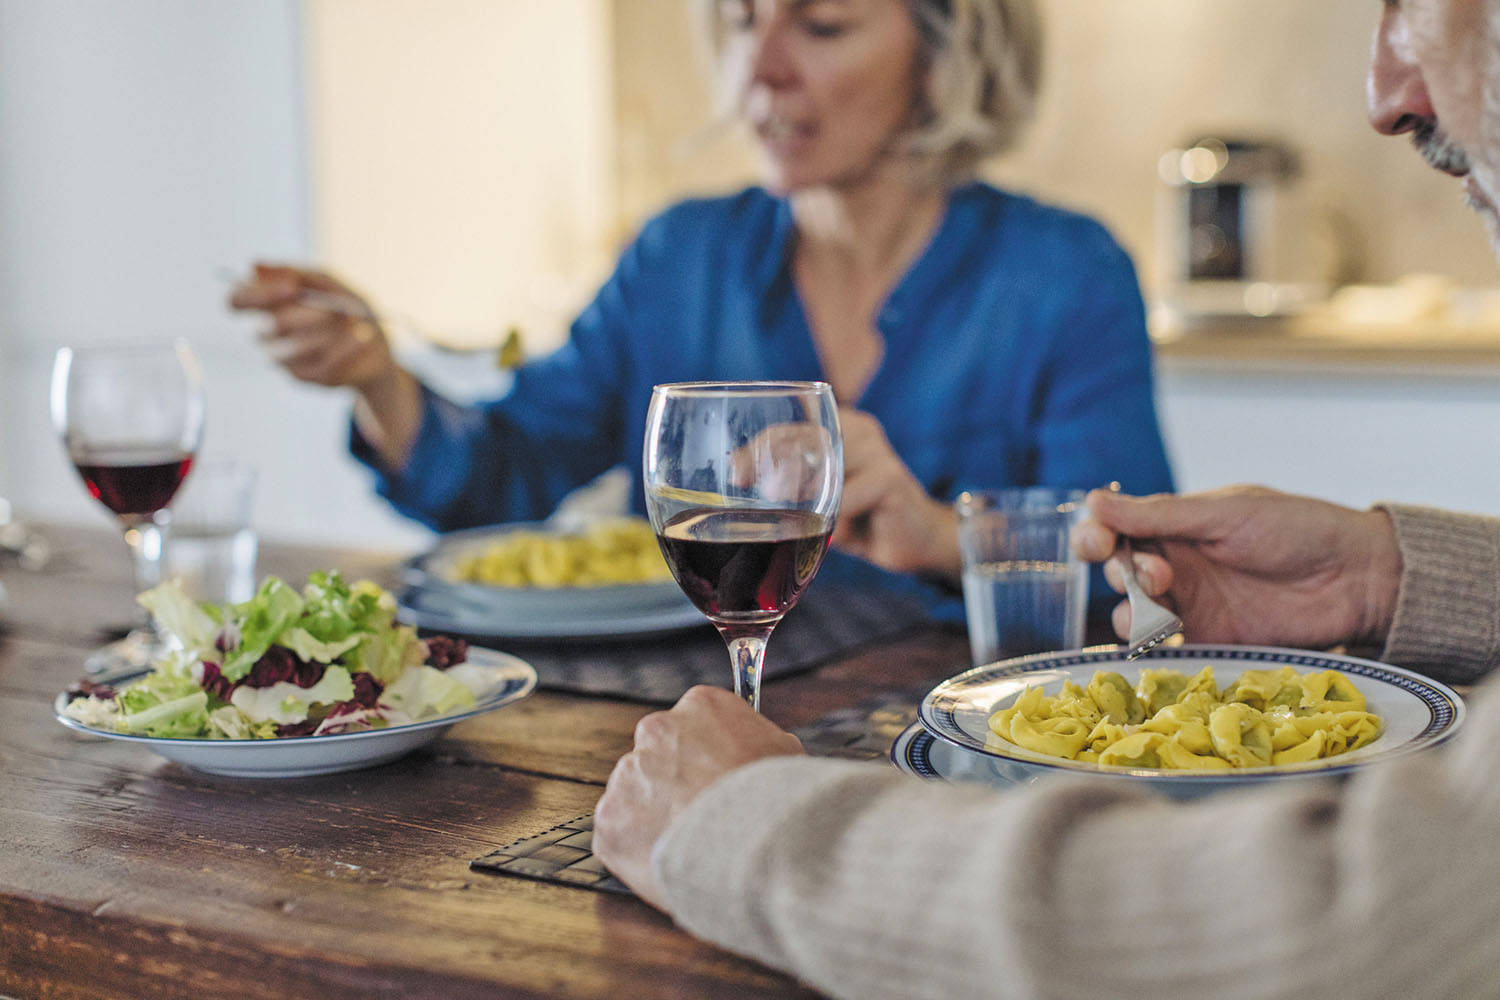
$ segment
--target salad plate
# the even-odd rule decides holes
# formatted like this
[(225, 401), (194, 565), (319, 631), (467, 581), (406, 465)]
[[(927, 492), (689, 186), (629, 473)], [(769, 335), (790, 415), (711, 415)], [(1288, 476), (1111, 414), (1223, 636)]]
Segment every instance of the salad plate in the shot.
[[(236, 777), (265, 778), (301, 777), (357, 770), (389, 762), (439, 738), (454, 724), (514, 703), (530, 694), (536, 685), (537, 673), (527, 662), (504, 652), (469, 646), (467, 662), (482, 684), (472, 707), (431, 718), (385, 728), (332, 734), (261, 739), (193, 739), (156, 737), (120, 732), (88, 725), (64, 713), (69, 694), (59, 693), (53, 707), (59, 722), (80, 733), (142, 745), (169, 760), (206, 773)], [(147, 674), (146, 670), (115, 679), (114, 683), (122, 689)]]
[[(928, 777), (973, 776), (1007, 785), (1054, 773), (1090, 774), (1117, 780), (1142, 781), (1172, 796), (1189, 797), (1220, 789), (1286, 779), (1345, 774), (1369, 763), (1395, 758), (1439, 744), (1457, 733), (1465, 718), (1465, 706), (1459, 695), (1447, 686), (1416, 673), (1386, 664), (1341, 655), (1275, 647), (1184, 645), (1156, 649), (1132, 662), (1117, 648), (1036, 654), (973, 668), (937, 685), (920, 703), (918, 713), (924, 733), (903, 734), (891, 754), (900, 768)], [(991, 735), (988, 718), (1029, 687), (1041, 686), (1047, 695), (1057, 694), (1065, 681), (1086, 686), (1097, 670), (1115, 671), (1134, 686), (1142, 669), (1169, 667), (1191, 674), (1211, 665), (1220, 685), (1228, 684), (1243, 672), (1289, 666), (1301, 673), (1331, 670), (1346, 675), (1367, 701), (1368, 710), (1382, 717), (1383, 733), (1369, 744), (1337, 756), (1300, 763), (1217, 771), (1181, 771), (1101, 765), (1038, 754)], [(949, 744), (952, 748), (933, 749), (930, 737)], [(997, 763), (988, 769), (970, 757), (986, 758)]]

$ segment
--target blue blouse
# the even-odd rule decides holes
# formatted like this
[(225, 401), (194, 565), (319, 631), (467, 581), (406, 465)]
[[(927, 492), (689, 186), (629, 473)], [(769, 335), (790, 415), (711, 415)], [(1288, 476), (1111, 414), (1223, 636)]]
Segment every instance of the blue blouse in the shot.
[[(1117, 480), (1131, 494), (1169, 491), (1173, 484), (1154, 409), (1151, 350), (1132, 261), (1098, 222), (981, 183), (955, 188), (935, 237), (886, 299), (876, 319), (885, 350), (879, 367), (855, 405), (879, 419), (893, 448), (932, 496), (950, 500), (965, 489), (1040, 484), (1089, 488)], [(754, 187), (733, 196), (680, 202), (646, 224), (557, 352), (522, 365), (507, 396), (464, 408), (425, 390), (423, 418), (407, 466), (394, 475), (381, 471), (370, 448), (355, 434), (352, 451), (377, 472), (377, 491), (402, 512), (440, 531), (547, 516), (566, 493), (620, 463), (633, 474), (632, 506), (643, 513), (642, 436), (651, 390), (656, 383), (700, 380), (825, 379), (789, 267), (795, 229), (787, 201)], [(950, 590), (889, 574), (835, 551), (819, 574), (915, 591), (939, 617), (962, 620), (962, 607)]]

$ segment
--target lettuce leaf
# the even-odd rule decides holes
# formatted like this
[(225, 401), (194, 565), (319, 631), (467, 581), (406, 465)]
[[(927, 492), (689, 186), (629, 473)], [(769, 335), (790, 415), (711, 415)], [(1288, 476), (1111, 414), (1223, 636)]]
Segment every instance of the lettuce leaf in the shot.
[(208, 694), (199, 688), (192, 693), (173, 699), (161, 702), (134, 712), (126, 712), (122, 718), (122, 727), (124, 731), (156, 737), (197, 737), (206, 727)]
[(319, 704), (327, 706), (353, 698), (354, 690), (351, 676), (344, 667), (329, 666), (320, 681), (309, 689), (284, 681), (263, 688), (238, 687), (231, 694), (231, 704), (255, 724), (270, 722), (284, 725), (305, 721), (311, 713), (312, 707)]
[(209, 603), (192, 600), (175, 579), (137, 595), (137, 602), (149, 611), (163, 630), (176, 639), (183, 649), (191, 652), (197, 657), (213, 651), (221, 626), (218, 609)]
[(251, 600), (232, 608), (239, 627), (239, 641), (236, 647), (227, 651), (221, 669), (224, 676), (232, 682), (241, 680), (265, 653), (302, 614), (307, 602), (294, 590), (276, 577), (267, 577)]
[(278, 644), (286, 647), (304, 661), (311, 662), (333, 663), (349, 650), (361, 644), (365, 637), (357, 633), (338, 641), (322, 641), (315, 637), (306, 629), (299, 626), (287, 630), (278, 640)]
[(254, 723), (242, 712), (232, 705), (225, 705), (208, 713), (210, 729), (208, 734), (210, 738), (237, 739), (235, 740), (275, 738), (277, 734), (277, 724), (273, 721)]
[(475, 703), (474, 694), (466, 685), (449, 677), (446, 673), (429, 666), (421, 665), (407, 667), (394, 682), (386, 687), (380, 699), (381, 705), (391, 707), (405, 713), (414, 720), (433, 717), (472, 707)]

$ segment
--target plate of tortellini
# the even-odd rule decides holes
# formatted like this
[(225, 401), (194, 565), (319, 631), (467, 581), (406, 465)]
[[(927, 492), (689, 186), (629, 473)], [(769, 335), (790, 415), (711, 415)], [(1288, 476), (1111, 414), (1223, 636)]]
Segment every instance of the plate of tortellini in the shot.
[(1452, 736), (1462, 724), (1466, 710), (1459, 695), (1443, 684), (1396, 666), (1340, 655), (1270, 647), (1185, 645), (1159, 648), (1132, 662), (1115, 648), (1038, 654), (977, 667), (939, 684), (919, 704), (919, 722), (897, 739), (891, 757), (900, 768), (925, 777), (1011, 784), (1066, 770), (1142, 780), (1175, 796), (1188, 797), (1221, 788), (1278, 779), (1342, 773), (1359, 766), (1430, 747)]
[(572, 523), (520, 522), (459, 531), (444, 536), (431, 550), (407, 561), (403, 569), (404, 587), (398, 596), (403, 618), (422, 627), (444, 631), (514, 638), (584, 638), (637, 635), (704, 624), (704, 619), (672, 578), (650, 525), (643, 517), (601, 517)]

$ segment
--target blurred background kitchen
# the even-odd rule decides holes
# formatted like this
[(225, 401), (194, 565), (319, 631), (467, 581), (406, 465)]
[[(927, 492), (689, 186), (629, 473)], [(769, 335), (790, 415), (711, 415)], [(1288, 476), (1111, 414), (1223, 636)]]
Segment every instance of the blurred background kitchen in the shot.
[[(419, 548), (429, 534), (386, 510), (346, 452), (346, 398), (292, 383), (254, 345), (255, 323), (224, 310), (227, 282), (255, 256), (322, 263), (362, 287), (389, 316), (410, 362), (460, 398), (504, 388), (495, 350), (513, 327), (528, 354), (555, 346), (636, 225), (676, 196), (729, 189), (754, 178), (749, 150), (715, 118), (687, 0), (0, 0), (0, 494), (27, 516), (104, 525), (107, 514), (86, 495), (48, 423), (46, 396), (51, 357), (58, 345), (160, 335), (189, 337), (204, 366), (209, 397), (204, 454), (247, 458), (260, 470), (255, 520), (263, 538)], [(1134, 255), (1153, 308), (1163, 431), (1183, 490), (1251, 480), (1361, 506), (1384, 498), (1500, 514), (1500, 278), (1454, 183), (1430, 172), (1404, 143), (1376, 136), (1363, 121), (1363, 49), (1378, 11), (1369, 0), (1040, 0), (1050, 29), (1041, 116), (1023, 145), (989, 172), (995, 181), (1099, 216)]]

